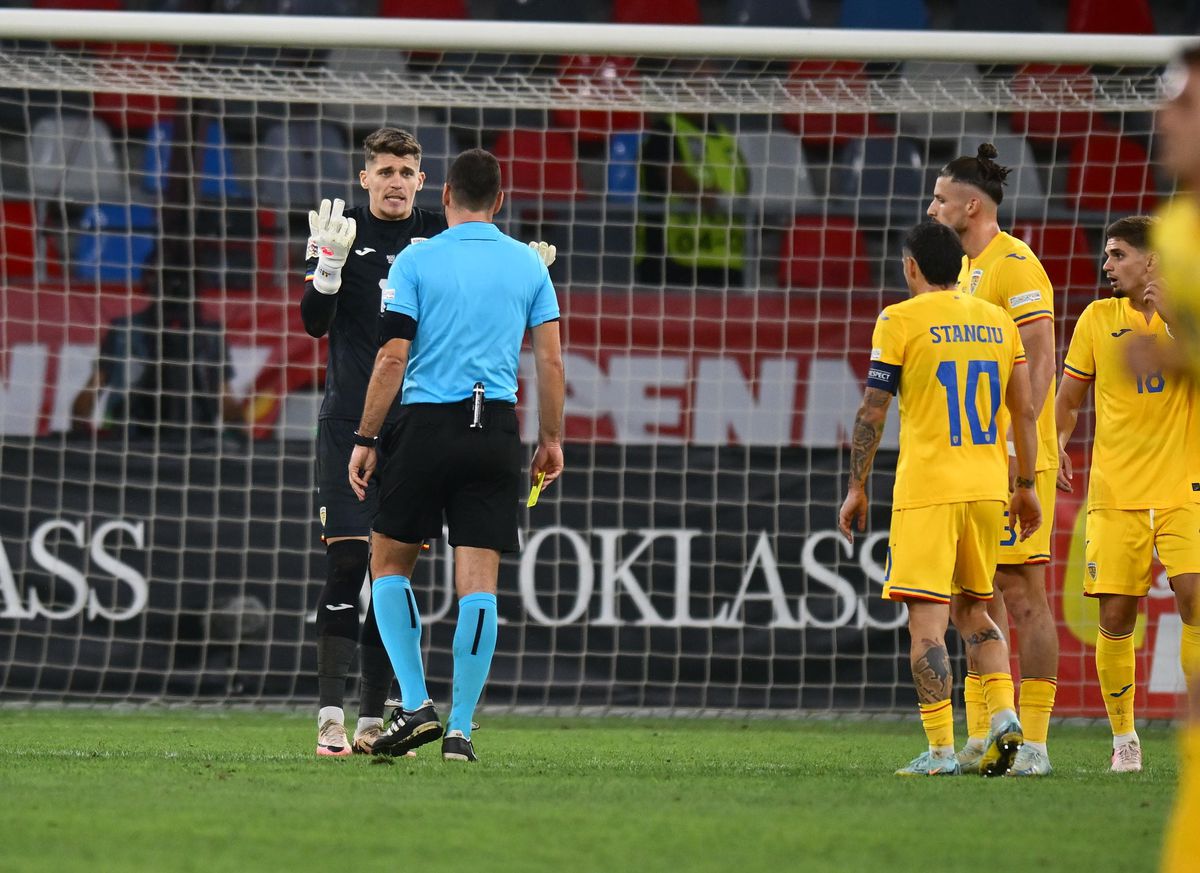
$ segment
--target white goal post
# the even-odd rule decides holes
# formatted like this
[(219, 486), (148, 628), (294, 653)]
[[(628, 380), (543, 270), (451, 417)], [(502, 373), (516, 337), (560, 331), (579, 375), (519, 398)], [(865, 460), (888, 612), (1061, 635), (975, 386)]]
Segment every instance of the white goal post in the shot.
[[(1115, 217), (1153, 207), (1172, 191), (1153, 158), (1162, 67), (1186, 40), (1170, 37), (752, 29), (0, 10), (0, 700), (310, 702), (316, 694), (312, 615), (324, 569), (313, 493), (313, 435), (327, 349), (303, 333), (298, 316), (306, 212), (321, 195), (354, 198), (362, 135), (385, 123), (413, 129), (425, 150), (426, 187), (417, 204), (434, 209), (448, 162), (462, 147), (487, 146), (501, 157), (510, 204), (500, 219), (506, 232), (555, 242), (568, 380), (567, 472), (561, 485), (525, 517), (523, 555), (505, 561), (501, 576), (502, 625), (487, 707), (628, 708), (643, 711), (889, 712), (912, 706), (903, 610), (880, 599), (896, 422), (891, 422), (875, 479), (870, 533), (852, 548), (835, 536), (853, 415), (877, 310), (902, 296), (898, 237), (922, 216), (937, 168), (992, 140), (1012, 171), (1001, 217), (1028, 240), (1056, 283), (1057, 336), (1063, 343), (1083, 304), (1099, 294), (1098, 253), (1103, 226)], [(192, 383), (180, 394), (210, 418), (177, 439), (135, 431), (110, 419), (119, 396), (148, 371), (129, 324), (151, 299), (142, 285), (155, 252), (196, 272), (204, 323), (181, 328), (191, 362), (217, 347), (220, 379)], [(1079, 496), (1060, 502), (1051, 593), (1063, 647), (1059, 711), (1100, 713), (1091, 684), (1095, 609), (1078, 594), (1083, 565)], [(720, 164), (703, 147), (687, 169), (714, 187), (690, 207), (722, 231), (705, 263), (671, 248), (665, 229), (679, 205), (664, 185), (686, 161), (672, 143), (681, 118), (705, 126), (727, 149)], [(1152, 594), (1142, 636), (1147, 716), (1172, 716), (1179, 694), (1179, 621), (1162, 580)], [(420, 563), (431, 687), (447, 696), (454, 614), (451, 573), (439, 542)], [(251, 422), (248, 434), (217, 418), (225, 391)], [(104, 379), (93, 405), (79, 404), (96, 372)]]

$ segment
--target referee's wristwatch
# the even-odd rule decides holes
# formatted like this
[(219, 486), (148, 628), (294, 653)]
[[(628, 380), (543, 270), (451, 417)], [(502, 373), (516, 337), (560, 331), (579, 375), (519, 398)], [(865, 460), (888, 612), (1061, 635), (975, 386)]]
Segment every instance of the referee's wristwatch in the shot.
[(354, 441), (355, 445), (370, 448), (376, 448), (379, 440), (379, 436), (366, 436), (355, 431), (354, 436)]

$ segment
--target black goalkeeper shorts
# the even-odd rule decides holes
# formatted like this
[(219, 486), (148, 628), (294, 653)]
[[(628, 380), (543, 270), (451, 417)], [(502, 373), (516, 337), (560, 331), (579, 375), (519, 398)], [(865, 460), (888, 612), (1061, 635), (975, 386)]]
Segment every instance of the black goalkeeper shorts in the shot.
[(412, 404), (402, 407), (380, 483), (380, 505), (372, 529), (402, 543), (415, 543), (440, 537), (445, 523), (450, 545), (493, 549), (500, 552), (517, 552), (521, 490), (524, 482), (523, 455), (515, 406), (502, 401), (486, 402), (480, 430), (470, 428), (471, 400), (452, 404)]
[[(316, 499), (318, 516), (322, 526), (322, 539), (345, 537), (368, 537), (378, 505), (379, 490), (377, 473), (368, 484), (366, 499), (360, 502), (349, 485), (348, 468), (354, 445), (353, 436), (358, 423), (350, 420), (326, 418), (319, 420), (317, 436), (317, 492)], [(377, 468), (383, 466), (387, 454), (385, 443), (394, 425), (385, 425), (381, 436)]]

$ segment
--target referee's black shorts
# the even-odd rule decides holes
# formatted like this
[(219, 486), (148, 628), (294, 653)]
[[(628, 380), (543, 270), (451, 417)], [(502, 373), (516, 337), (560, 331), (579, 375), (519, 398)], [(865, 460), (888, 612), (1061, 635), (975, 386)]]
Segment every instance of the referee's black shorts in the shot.
[(522, 449), (515, 406), (503, 401), (486, 401), (480, 430), (471, 428), (471, 400), (450, 404), (412, 404), (404, 406), (387, 451), (388, 463), (384, 465), (380, 485), (380, 501), (373, 530), (401, 542), (414, 543), (441, 537), (444, 518), (450, 545), (492, 549), (502, 552), (518, 552), (519, 503), (523, 481)]
[[(348, 476), (349, 461), (354, 447), (354, 436), (358, 422), (347, 419), (325, 418), (318, 421), (316, 463), (317, 492), (316, 503), (324, 540), (341, 537), (369, 537), (379, 501), (379, 488), (374, 476), (369, 482), (365, 500), (359, 501), (350, 486)], [(378, 467), (384, 467), (387, 456), (386, 444), (394, 424), (384, 424), (378, 452)]]

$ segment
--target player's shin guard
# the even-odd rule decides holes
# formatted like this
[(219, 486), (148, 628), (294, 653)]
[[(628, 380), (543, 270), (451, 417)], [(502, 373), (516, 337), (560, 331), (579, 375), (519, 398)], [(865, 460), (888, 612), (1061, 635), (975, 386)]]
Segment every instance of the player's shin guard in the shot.
[(968, 737), (972, 740), (977, 740), (979, 744), (983, 743), (989, 732), (989, 714), (983, 691), (983, 687), (978, 673), (972, 672), (967, 672), (964, 682), (964, 699), (968, 732)]
[(1006, 673), (981, 674), (980, 678), (988, 716), (992, 718), (1006, 710), (1015, 712), (1015, 695), (1013, 681), (1011, 675)]
[(928, 704), (919, 704), (921, 721), (926, 734), (931, 752), (943, 754), (952, 754), (954, 744), (953, 709), (952, 700), (946, 700)]
[(459, 602), (459, 615), (453, 643), (453, 657), (454, 661), (452, 709), (447, 724), (447, 731), (461, 731), (464, 737), (470, 738), (473, 714), (486, 681), (496, 644), (498, 623), (497, 612), (497, 600), (494, 594), (480, 592), (465, 596)]
[(1134, 732), (1134, 711), (1136, 664), (1133, 632), (1122, 635), (1110, 634), (1099, 627), (1096, 642), (1096, 665), (1099, 682), (1113, 735), (1119, 736)]
[(421, 652), (421, 621), (409, 579), (398, 575), (378, 577), (373, 584), (373, 600), (379, 632), (401, 687), (403, 708), (412, 711), (420, 708), (429, 697), (426, 685)]
[(1200, 625), (1194, 625), (1183, 623), (1182, 628), (1181, 649), (1180, 653), (1181, 667), (1190, 685), (1200, 673)]
[(1022, 678), (1020, 689), (1020, 718), (1026, 742), (1043, 743), (1047, 741), (1050, 717), (1053, 709), (1056, 692), (1056, 678)]
[(373, 599), (363, 624), (360, 640), (360, 700), (359, 717), (381, 718), (384, 714), (385, 702), (388, 696), (394, 676), (393, 668), (379, 633)]
[(369, 559), (369, 547), (367, 542), (359, 540), (343, 540), (330, 545), (327, 550), (327, 578), (318, 601), (316, 619), (317, 634), (318, 686), (320, 707), (343, 707), (346, 681), (357, 645), (359, 630), (358, 602)]

